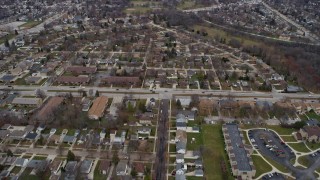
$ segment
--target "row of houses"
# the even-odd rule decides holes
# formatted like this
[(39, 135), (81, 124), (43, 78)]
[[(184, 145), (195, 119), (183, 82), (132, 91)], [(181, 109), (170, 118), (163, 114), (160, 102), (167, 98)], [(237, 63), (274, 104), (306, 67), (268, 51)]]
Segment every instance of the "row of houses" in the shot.
[(251, 154), (253, 153), (253, 149), (250, 145), (246, 145), (245, 142), (243, 135), (240, 131), (238, 126), (239, 125), (230, 123), (231, 124), (225, 124), (222, 126), (222, 130), (227, 153), (228, 155), (232, 171), (232, 174), (236, 177), (242, 179), (252, 179), (255, 177), (256, 171), (255, 167), (251, 158)]
[[(176, 151), (176, 162), (175, 166), (176, 168), (175, 175), (175, 179), (178, 180), (184, 180), (186, 179), (186, 175), (188, 168), (188, 166), (191, 166), (195, 168), (194, 173), (196, 177), (203, 177), (204, 174), (203, 169), (202, 163), (202, 159), (199, 152), (197, 151), (187, 151), (187, 142), (188, 144), (187, 136), (187, 132), (190, 133), (199, 133), (200, 131), (199, 127), (187, 127), (188, 120), (189, 121), (194, 121), (196, 116), (196, 115), (195, 111), (182, 110), (184, 111), (179, 111), (176, 116), (176, 135), (175, 139)], [(185, 162), (185, 158), (194, 160), (194, 163), (189, 163)]]

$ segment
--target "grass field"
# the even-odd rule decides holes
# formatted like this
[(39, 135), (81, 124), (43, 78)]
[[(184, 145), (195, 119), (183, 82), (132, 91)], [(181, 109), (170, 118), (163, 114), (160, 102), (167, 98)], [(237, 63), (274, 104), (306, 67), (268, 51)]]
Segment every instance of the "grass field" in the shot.
[(40, 21), (30, 21), (26, 22), (26, 23), (19, 26), (19, 27), (28, 29), (36, 26), (42, 22)]
[(302, 152), (310, 152), (310, 150), (303, 144), (305, 143), (287, 143), (290, 147), (297, 151)]
[(295, 138), (292, 136), (281, 136), (282, 139), (286, 142), (297, 142)]
[(298, 163), (300, 163), (300, 164), (305, 166), (308, 167), (310, 166), (310, 163), (307, 157), (308, 156), (302, 156), (298, 158)]
[(177, 8), (181, 10), (191, 9), (205, 7), (200, 4), (197, 4), (195, 0), (183, 0), (178, 4)]
[(294, 129), (292, 128), (286, 128), (279, 126), (273, 126), (269, 125), (266, 127), (275, 131), (280, 135), (290, 135), (297, 130)]
[(289, 171), (286, 167), (281, 164), (280, 164), (277, 162), (266, 156), (264, 156), (265, 159), (276, 168), (280, 171), (285, 172), (283, 173), (288, 173)]
[[(205, 171), (205, 178), (208, 179), (234, 179), (231, 174), (230, 172), (229, 163), (227, 156), (227, 155), (224, 149), (225, 147), (222, 132), (222, 125), (203, 125), (202, 128), (203, 140), (203, 144), (205, 148), (203, 156)], [(227, 169), (227, 173), (223, 173), (221, 169), (220, 162), (224, 161), (227, 166), (226, 169)]]
[(152, 10), (151, 8), (147, 7), (141, 7), (137, 6), (138, 7), (127, 8), (124, 12), (129, 14), (133, 14), (142, 13), (140, 14), (146, 13)]
[(310, 149), (315, 150), (320, 149), (320, 144), (318, 143), (306, 142), (306, 144)]
[(261, 174), (266, 173), (272, 170), (272, 167), (259, 156), (257, 156), (253, 155), (252, 157), (253, 163), (256, 169), (256, 176), (254, 177), (259, 177)]
[(232, 35), (221, 29), (213, 27), (209, 27), (202, 25), (196, 25), (192, 27), (195, 31), (195, 32), (199, 30), (199, 31), (203, 31), (207, 32), (209, 37), (214, 38), (217, 36), (221, 36), (220, 37), (225, 39), (227, 44), (231, 39), (235, 39), (241, 42), (245, 45), (259, 45), (260, 43), (260, 42), (252, 40), (248, 38), (244, 38), (239, 36), (236, 36)]

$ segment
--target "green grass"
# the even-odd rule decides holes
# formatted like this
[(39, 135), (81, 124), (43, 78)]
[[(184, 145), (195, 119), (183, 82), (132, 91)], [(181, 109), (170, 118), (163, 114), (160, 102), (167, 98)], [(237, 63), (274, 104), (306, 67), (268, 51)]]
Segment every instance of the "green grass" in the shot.
[(275, 131), (280, 135), (290, 135), (297, 130), (294, 129), (292, 128), (285, 128), (280, 126), (274, 125), (269, 125), (266, 127)]
[(299, 152), (303, 152), (301, 153), (306, 152), (310, 152), (310, 150), (303, 144), (305, 143), (287, 143), (290, 147)]
[(312, 111), (313, 112), (310, 112), (306, 113), (307, 117), (309, 117), (311, 119), (315, 119), (319, 121), (320, 121), (320, 116), (316, 114), (316, 113)]
[(193, 27), (196, 33), (197, 30), (202, 31), (200, 30), (205, 30), (208, 34), (209, 37), (214, 38), (217, 36), (219, 36), (226, 39), (226, 43), (228, 43), (231, 39), (235, 39), (241, 42), (243, 42), (244, 45), (259, 45), (260, 43), (260, 42), (252, 40), (251, 39), (233, 35), (221, 29), (213, 27), (209, 27), (202, 25), (196, 25)]
[[(199, 150), (200, 146), (203, 144), (202, 133), (188, 133), (187, 136), (187, 150)], [(196, 139), (194, 140), (196, 141), (192, 141), (192, 138)]]
[(310, 165), (310, 161), (309, 161), (307, 156), (302, 156), (298, 158), (298, 163), (307, 167), (311, 166)]
[(264, 156), (264, 157), (269, 163), (280, 171), (286, 173), (290, 172), (289, 171), (286, 167), (281, 164), (280, 164), (277, 162), (266, 156)]
[(15, 37), (17, 35), (13, 34), (9, 34), (6, 36), (4, 36), (0, 38), (0, 44), (4, 43), (6, 40), (7, 38), (9, 40)]
[(242, 132), (243, 134), (244, 139), (243, 137), (244, 141), (245, 139), (245, 144), (246, 144), (250, 145), (249, 138), (247, 135), (248, 134), (244, 131)]
[(284, 140), (282, 141), (289, 142), (297, 142), (297, 140), (292, 136), (282, 136), (280, 137)]
[[(204, 152), (203, 154), (204, 166), (207, 170), (205, 172), (205, 178), (208, 179), (234, 179), (231, 174), (230, 170), (230, 166), (227, 155), (224, 149), (225, 147), (224, 141), (222, 133), (222, 125), (204, 125), (202, 126), (203, 138)], [(227, 167), (226, 166), (227, 173), (223, 173), (221, 169), (220, 162), (223, 160)]]
[(177, 8), (181, 10), (193, 9), (198, 8), (205, 7), (204, 5), (197, 3), (196, 4), (196, 0), (183, 0), (178, 4)]
[(34, 155), (33, 160), (46, 160), (48, 158), (45, 156), (35, 156)]
[(21, 168), (22, 167), (16, 167), (18, 166), (14, 167), (11, 171), (11, 173), (12, 173), (16, 174), (20, 172)]
[(176, 144), (170, 144), (169, 147), (169, 152), (176, 152)]
[(40, 21), (29, 21), (19, 26), (20, 27), (28, 29), (36, 26), (42, 22)]
[(320, 143), (318, 143), (306, 142), (306, 144), (310, 149), (315, 150), (320, 149)]
[(256, 169), (256, 173), (255, 177), (259, 177), (261, 174), (266, 173), (272, 170), (272, 167), (259, 156), (257, 156), (253, 155), (252, 157), (251, 155), (253, 162), (253, 163)]

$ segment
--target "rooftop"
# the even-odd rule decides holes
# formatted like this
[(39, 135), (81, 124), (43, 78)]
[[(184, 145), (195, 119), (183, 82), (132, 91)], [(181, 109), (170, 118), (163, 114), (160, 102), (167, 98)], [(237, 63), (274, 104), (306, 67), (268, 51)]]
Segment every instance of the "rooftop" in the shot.
[(240, 171), (250, 171), (252, 170), (251, 166), (249, 162), (249, 157), (248, 159), (247, 153), (242, 142), (242, 138), (238, 129), (238, 125), (236, 124), (225, 124), (224, 127), (226, 127), (231, 141), (231, 145), (233, 149), (232, 149), (235, 156), (235, 161), (237, 162), (237, 166)]

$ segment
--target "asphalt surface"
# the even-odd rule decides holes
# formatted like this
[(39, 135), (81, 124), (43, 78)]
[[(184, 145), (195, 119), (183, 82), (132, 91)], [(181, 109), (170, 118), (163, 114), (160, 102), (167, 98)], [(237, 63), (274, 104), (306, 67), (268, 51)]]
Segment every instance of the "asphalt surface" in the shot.
[(165, 99), (160, 101), (160, 111), (158, 127), (157, 134), (157, 149), (155, 165), (155, 169), (154, 176), (156, 180), (165, 180), (166, 178), (166, 152), (167, 142), (168, 136), (167, 138), (168, 132), (167, 134), (168, 126), (169, 109), (169, 105), (170, 101), (167, 99)]
[[(268, 157), (289, 169), (296, 178), (297, 179), (316, 179), (316, 178), (313, 173), (316, 168), (320, 166), (320, 155), (317, 156), (312, 159), (314, 159), (312, 163), (313, 163), (309, 168), (305, 169), (299, 169), (295, 167), (290, 163), (290, 159), (296, 158), (295, 157), (295, 155), (290, 148), (284, 144), (282, 144), (279, 138), (274, 132), (266, 130), (258, 129), (260, 130), (253, 130), (249, 131), (249, 140), (254, 139), (253, 145), (254, 144), (256, 144), (259, 149), (258, 149), (261, 154)], [(261, 136), (265, 138), (269, 145), (276, 146), (276, 148), (272, 148), (277, 151), (281, 151), (284, 153), (284, 157), (277, 156), (277, 153), (267, 148), (264, 143), (265, 141), (261, 139), (260, 140)], [(277, 177), (272, 177), (275, 178), (279, 178)]]

